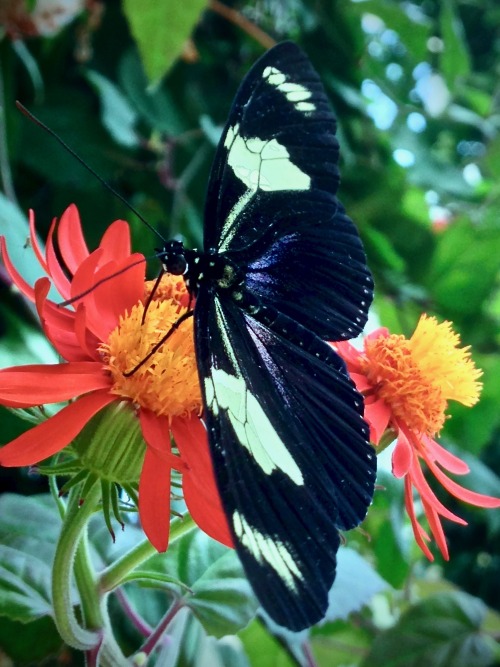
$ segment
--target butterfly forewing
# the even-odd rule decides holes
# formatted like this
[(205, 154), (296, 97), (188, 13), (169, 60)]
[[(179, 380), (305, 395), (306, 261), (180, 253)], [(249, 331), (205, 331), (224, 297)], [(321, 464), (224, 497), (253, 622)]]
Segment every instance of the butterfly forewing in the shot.
[(214, 161), (206, 203), (204, 249), (225, 278), (197, 276), (195, 319), (196, 350), (204, 400), (205, 416), (218, 488), (238, 553), (260, 602), (275, 621), (297, 631), (319, 621), (326, 611), (328, 592), (334, 580), (340, 529), (349, 529), (362, 522), (373, 495), (376, 464), (363, 415), (363, 402), (346, 372), (342, 361), (325, 341), (352, 337), (363, 328), (372, 295), (372, 284), (362, 246), (355, 228), (336, 197), (338, 145), (334, 135), (335, 121), (319, 78), (303, 53), (294, 44), (284, 43), (269, 51), (249, 72), (237, 94)]
[(218, 148), (209, 184), (205, 215), (205, 249), (227, 254), (237, 265), (246, 267), (248, 288), (326, 340), (351, 338), (361, 332), (364, 325), (373, 287), (364, 252), (357, 231), (336, 196), (338, 184), (338, 143), (334, 135), (336, 122), (322, 85), (310, 62), (293, 43), (284, 43), (267, 52), (252, 68), (238, 92)]

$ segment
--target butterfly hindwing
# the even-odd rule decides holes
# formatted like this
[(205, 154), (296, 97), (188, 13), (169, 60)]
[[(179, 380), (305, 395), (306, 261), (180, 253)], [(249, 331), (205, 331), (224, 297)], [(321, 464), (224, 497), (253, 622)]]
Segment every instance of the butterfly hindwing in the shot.
[[(206, 404), (205, 417), (211, 445), (215, 473), (223, 504), (238, 553), (253, 587), (263, 606), (277, 622), (295, 630), (308, 626), (321, 619), (325, 612), (328, 592), (334, 579), (340, 528), (352, 528), (363, 519), (373, 493), (375, 458), (367, 439), (367, 428), (361, 416), (362, 402), (345, 373), (342, 363), (328, 345), (309, 334), (305, 337), (307, 349), (280, 335), (241, 310), (231, 300), (206, 293), (201, 294), (197, 303), (200, 313), (196, 321), (198, 357)], [(210, 340), (199, 332), (210, 331)]]

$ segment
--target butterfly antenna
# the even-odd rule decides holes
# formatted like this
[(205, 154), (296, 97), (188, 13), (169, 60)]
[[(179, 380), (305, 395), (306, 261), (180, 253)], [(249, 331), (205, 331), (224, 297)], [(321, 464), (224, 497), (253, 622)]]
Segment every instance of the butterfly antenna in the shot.
[(55, 138), (60, 145), (70, 154), (93, 176), (110, 192), (122, 202), (133, 213), (155, 234), (164, 242), (166, 241), (162, 236), (125, 198), (111, 186), (91, 167), (53, 130), (41, 121), (35, 116), (20, 102), (16, 100), (15, 104), (19, 111), (54, 138)]

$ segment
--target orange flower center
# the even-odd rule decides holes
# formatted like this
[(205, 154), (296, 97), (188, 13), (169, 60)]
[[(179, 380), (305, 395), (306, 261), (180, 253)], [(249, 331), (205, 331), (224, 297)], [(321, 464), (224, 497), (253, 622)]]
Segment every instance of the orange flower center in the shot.
[(415, 432), (424, 433), (432, 437), (442, 429), (449, 400), (455, 400), (469, 406), (477, 402), (481, 385), (477, 380), (482, 373), (474, 365), (468, 348), (458, 348), (460, 341), (459, 336), (453, 332), (448, 321), (440, 324), (434, 319), (423, 315), (412, 337), (408, 339), (400, 335), (391, 335), (365, 341), (365, 357), (363, 361), (363, 371), (379, 397), (390, 407), (395, 419), (404, 422)]
[[(195, 356), (192, 317), (185, 320), (153, 354), (148, 358), (153, 347), (161, 341), (181, 315), (187, 311), (189, 299), (183, 280), (167, 274), (163, 278), (147, 308), (145, 319), (143, 324), (144, 303), (139, 303), (121, 318), (119, 324), (111, 333), (106, 344), (101, 345), (101, 352), (114, 381), (112, 392), (133, 402), (157, 414), (170, 417), (187, 415), (192, 412), (200, 413), (202, 403)], [(150, 293), (153, 283), (148, 281), (145, 292), (145, 303)], [(124, 376), (146, 359), (146, 361), (129, 376)]]

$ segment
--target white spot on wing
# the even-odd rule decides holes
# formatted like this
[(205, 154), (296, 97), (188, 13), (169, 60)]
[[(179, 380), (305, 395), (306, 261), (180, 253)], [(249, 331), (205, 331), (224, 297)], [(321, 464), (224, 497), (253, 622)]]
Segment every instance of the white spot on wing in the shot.
[(289, 451), (274, 428), (257, 398), (249, 391), (244, 378), (240, 375), (233, 375), (221, 369), (213, 367), (209, 377), (205, 379), (205, 397), (210, 408), (216, 415), (221, 410), (225, 410), (239, 442), (249, 453), (265, 474), (270, 475), (274, 470), (278, 470), (285, 474), (297, 485), (303, 485), (304, 481), (302, 473)]
[(294, 190), (309, 190), (311, 182), (311, 178), (291, 161), (290, 156), (286, 148), (275, 139), (265, 140), (256, 137), (252, 138), (245, 138), (238, 134), (238, 126), (229, 128), (224, 144), (228, 150), (227, 163), (232, 169), (236, 177), (240, 180), (253, 192), (260, 190), (269, 191)]
[(257, 562), (261, 564), (267, 563), (274, 569), (290, 590), (298, 593), (297, 583), (296, 579), (303, 580), (302, 574), (298, 568), (286, 544), (283, 542), (264, 535), (254, 528), (250, 526), (243, 515), (235, 511), (232, 518), (234, 530), (241, 544), (250, 552)]
[(257, 399), (248, 389), (227, 333), (227, 322), (219, 301), (216, 298), (215, 303), (217, 326), (228, 362), (231, 364), (234, 374), (212, 366), (210, 375), (204, 379), (204, 388), (207, 404), (216, 416), (220, 410), (226, 410), (239, 441), (250, 453), (266, 474), (270, 474), (274, 470), (279, 469), (298, 485), (304, 485), (303, 474), (279, 436)]
[(282, 93), (286, 98), (297, 110), (305, 113), (314, 111), (316, 108), (315, 104), (307, 101), (312, 97), (312, 93), (304, 86), (295, 82), (287, 81), (286, 75), (276, 68), (268, 65), (264, 70), (262, 75), (264, 79)]

